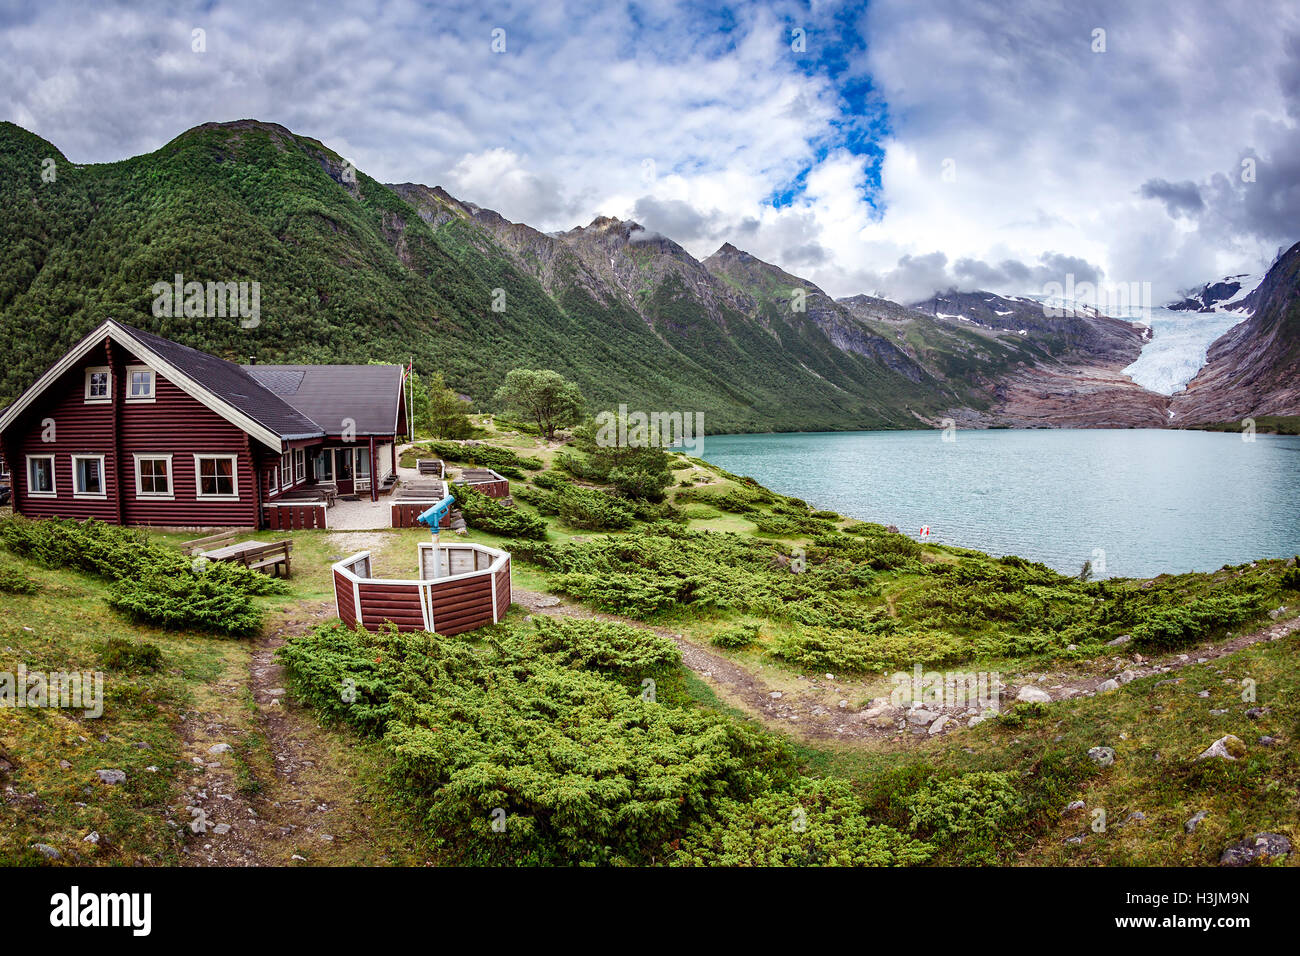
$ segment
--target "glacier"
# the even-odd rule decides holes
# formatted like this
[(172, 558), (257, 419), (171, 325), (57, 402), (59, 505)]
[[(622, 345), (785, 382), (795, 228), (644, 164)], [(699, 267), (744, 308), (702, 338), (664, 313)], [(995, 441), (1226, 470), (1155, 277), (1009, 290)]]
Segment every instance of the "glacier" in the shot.
[(1135, 383), (1148, 390), (1163, 395), (1172, 395), (1183, 390), (1205, 364), (1209, 347), (1218, 338), (1247, 317), (1243, 311), (1201, 313), (1153, 307), (1139, 324), (1150, 327), (1151, 338), (1143, 347), (1138, 359), (1123, 370)]

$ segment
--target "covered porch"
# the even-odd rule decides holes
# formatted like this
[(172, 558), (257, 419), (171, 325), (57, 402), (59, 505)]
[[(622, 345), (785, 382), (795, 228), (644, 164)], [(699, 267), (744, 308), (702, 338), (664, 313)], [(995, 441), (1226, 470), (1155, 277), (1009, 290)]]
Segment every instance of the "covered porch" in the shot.
[[(322, 529), (360, 531), (415, 526), (415, 518), (449, 493), (449, 486), (445, 479), (421, 474), (417, 468), (400, 466), (396, 445), (388, 452), (391, 471), (383, 475), (373, 494), (368, 484), (373, 468), (358, 477), (356, 447), (327, 445), (312, 449), (308, 480), (285, 489), (265, 502), (263, 510), (267, 527), (281, 530)], [(339, 464), (351, 458), (351, 493), (347, 493), (347, 478), (340, 482)], [(359, 478), (368, 483), (362, 490), (355, 485)], [(448, 526), (449, 517), (444, 519), (443, 527)]]

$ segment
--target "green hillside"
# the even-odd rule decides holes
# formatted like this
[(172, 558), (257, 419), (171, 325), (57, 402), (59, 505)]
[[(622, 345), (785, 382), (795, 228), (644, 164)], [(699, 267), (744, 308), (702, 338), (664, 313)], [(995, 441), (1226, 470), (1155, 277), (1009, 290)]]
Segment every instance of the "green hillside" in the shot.
[[(654, 320), (562, 273), (543, 283), (486, 230), (465, 215), (426, 220), (396, 192), (356, 170), (322, 144), (271, 124), (244, 121), (196, 127), (153, 153), (110, 164), (78, 166), (65, 159), (53, 145), (12, 124), (0, 124), (0, 323), (7, 359), (0, 371), (0, 401), (11, 400), (72, 343), (110, 316), (233, 360), (272, 362), (413, 362), (422, 375), (440, 370), (451, 385), (487, 407), (507, 371), (518, 366), (551, 367), (578, 382), (594, 409), (624, 402), (635, 408), (703, 411), (709, 431), (911, 426), (941, 405), (930, 382), (915, 383), (867, 357), (842, 352), (814, 326), (768, 325), (733, 309), (718, 321), (672, 280), (648, 281), (640, 308)], [(187, 281), (260, 282), (260, 325), (246, 329), (234, 318), (154, 318), (151, 287), (180, 273)], [(54, 159), (54, 182), (42, 180), (46, 158)], [(494, 290), (504, 290), (504, 310), (493, 311)]]

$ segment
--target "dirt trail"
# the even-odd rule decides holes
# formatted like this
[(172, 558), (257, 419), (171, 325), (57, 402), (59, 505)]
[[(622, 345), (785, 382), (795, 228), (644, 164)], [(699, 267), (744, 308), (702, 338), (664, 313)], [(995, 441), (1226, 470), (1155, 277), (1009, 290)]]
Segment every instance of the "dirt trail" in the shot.
[[(861, 706), (866, 686), (882, 686), (826, 675), (804, 678), (808, 692), (775, 691), (755, 674), (668, 628), (650, 626), (629, 618), (593, 611), (548, 594), (514, 588), (513, 601), (533, 613), (555, 616), (594, 618), (646, 627), (674, 641), (682, 652), (684, 664), (711, 685), (723, 700), (749, 713), (771, 728), (810, 739), (855, 742), (878, 741), (904, 746), (931, 735), (935, 720), (946, 717), (932, 733), (956, 733), (981, 716), (972, 708), (924, 707), (930, 719), (909, 721), (906, 710), (888, 706)], [(1010, 706), (1024, 686), (1034, 686), (1056, 701), (1095, 695), (1108, 679), (1121, 683), (1156, 674), (1172, 674), (1192, 664), (1211, 662), (1255, 643), (1279, 640), (1300, 630), (1300, 617), (1271, 624), (1229, 640), (1216, 642), (1189, 651), (1147, 657), (1121, 645), (1113, 648), (1113, 655), (1066, 669), (1002, 676), (1001, 706)]]
[(369, 808), (339, 751), (345, 744), (315, 722), (310, 712), (292, 703), (285, 693), (282, 669), (273, 655), (288, 637), (336, 616), (333, 601), (304, 603), (287, 609), (270, 623), (254, 645), (247, 673), (232, 667), (215, 686), (216, 694), (229, 699), (222, 710), (188, 714), (183, 725), (186, 753), (196, 774), (187, 789), (185, 804), (174, 813), (186, 836), (185, 861), (192, 866), (324, 865), (356, 861), (373, 842)]

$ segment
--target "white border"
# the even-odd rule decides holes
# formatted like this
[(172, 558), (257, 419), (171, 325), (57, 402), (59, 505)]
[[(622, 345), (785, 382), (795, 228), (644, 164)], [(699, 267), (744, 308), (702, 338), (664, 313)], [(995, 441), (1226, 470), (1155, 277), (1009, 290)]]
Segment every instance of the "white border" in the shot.
[[(89, 366), (85, 368), (83, 398), (84, 404), (111, 404), (113, 397), (113, 378), (111, 368), (107, 366)], [(104, 397), (92, 397), (90, 393), (91, 377), (92, 373), (104, 373), (108, 376), (107, 393)]]
[[(99, 453), (72, 453), (70, 457), (71, 465), (72, 491), (74, 499), (91, 500), (107, 500), (107, 476), (105, 466), (105, 454)], [(99, 463), (100, 478), (102, 491), (98, 493), (94, 493), (79, 491), (77, 485), (76, 464), (77, 460), (97, 459)]]
[[(26, 454), (25, 493), (28, 497), (45, 498), (57, 498), (57, 454), (51, 453)], [(31, 491), (32, 483), (31, 460), (37, 458), (47, 458), (51, 460), (51, 491), (45, 492)]]
[[(175, 500), (176, 480), (172, 453), (133, 453), (133, 463), (135, 482), (136, 498), (142, 500)], [(168, 493), (148, 492), (142, 491), (142, 477), (140, 466), (141, 460), (165, 460), (167, 464), (167, 472), (169, 489)]]
[[(125, 374), (124, 391), (124, 401), (133, 404), (146, 404), (156, 402), (157, 388), (157, 372), (146, 365), (136, 364), (126, 366), (124, 370)], [(150, 393), (146, 396), (133, 397), (131, 393), (132, 373), (146, 371), (150, 373)]]

